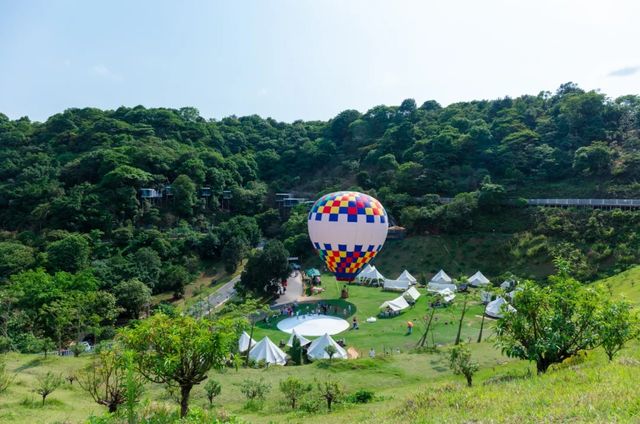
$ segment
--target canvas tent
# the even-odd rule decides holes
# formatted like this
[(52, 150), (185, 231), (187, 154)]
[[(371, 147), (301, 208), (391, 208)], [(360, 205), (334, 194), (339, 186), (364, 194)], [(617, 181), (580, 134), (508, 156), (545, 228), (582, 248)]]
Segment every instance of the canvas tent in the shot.
[(452, 279), (441, 269), (430, 281), (430, 283), (439, 284), (450, 284), (452, 283)]
[(256, 345), (256, 341), (251, 338), (246, 332), (244, 330), (240, 337), (238, 344), (239, 350), (240, 353), (246, 352), (251, 346), (251, 348), (255, 346)]
[(336, 348), (336, 352), (333, 356), (333, 358), (338, 359), (347, 359), (348, 355), (344, 348), (339, 345), (325, 332), (325, 335), (315, 340), (308, 346), (307, 351), (307, 355), (310, 360), (321, 359), (329, 359), (329, 356), (325, 350), (326, 347), (330, 345), (334, 346)]
[(419, 298), (421, 294), (419, 292), (416, 288), (412, 286), (408, 290), (403, 293), (403, 296), (407, 301), (414, 302)]
[(416, 284), (417, 281), (415, 277), (414, 277), (406, 270), (404, 270), (401, 275), (396, 279), (399, 280), (404, 280), (409, 281), (409, 282), (411, 285)]
[(438, 294), (442, 296), (444, 302), (448, 303), (452, 301), (456, 296), (452, 290), (448, 288), (439, 291)]
[(490, 284), (490, 281), (479, 271), (478, 270), (475, 274), (468, 279), (468, 283), (472, 286), (476, 287), (485, 286)]
[(507, 296), (513, 301), (515, 296), (518, 291), (522, 291), (524, 289), (521, 287), (517, 287), (512, 291), (507, 293)]
[(456, 285), (452, 283), (439, 283), (429, 282), (427, 286), (427, 291), (429, 292), (436, 293), (441, 291), (447, 289), (453, 292), (455, 292), (457, 289)]
[(291, 335), (286, 345), (292, 348), (293, 344), (294, 337), (297, 338), (300, 343), (300, 346), (305, 346), (311, 343), (311, 341), (307, 339), (303, 336), (299, 335), (295, 332), (294, 328), (291, 333)]
[(251, 350), (249, 354), (249, 358), (258, 362), (263, 361), (269, 364), (285, 365), (287, 361), (285, 353), (267, 337), (264, 337), (261, 341), (256, 344)]
[(505, 280), (504, 282), (500, 284), (500, 288), (504, 290), (508, 290), (515, 284), (513, 280)]
[(502, 297), (498, 297), (498, 298), (488, 304), (487, 305), (485, 311), (486, 315), (495, 318), (502, 318), (504, 310), (507, 309), (510, 311), (515, 311), (515, 308), (508, 304), (506, 300)]
[(367, 266), (356, 276), (356, 280), (361, 283), (368, 284), (380, 282), (385, 280), (385, 277), (373, 266), (367, 263)]
[(405, 309), (409, 307), (410, 306), (407, 301), (403, 296), (400, 296), (392, 300), (386, 301), (380, 306), (380, 309), (384, 309), (389, 308), (393, 311), (400, 311)]
[(396, 291), (406, 291), (409, 287), (410, 283), (406, 280), (395, 280), (385, 279), (384, 282), (383, 289), (385, 290)]
[(483, 304), (487, 304), (491, 301), (492, 295), (490, 292), (485, 291), (481, 291), (480, 294), (480, 299)]

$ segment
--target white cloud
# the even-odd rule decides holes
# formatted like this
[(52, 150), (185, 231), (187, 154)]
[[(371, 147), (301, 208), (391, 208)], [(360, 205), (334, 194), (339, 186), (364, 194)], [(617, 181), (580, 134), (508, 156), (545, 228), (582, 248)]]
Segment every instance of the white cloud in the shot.
[(630, 66), (614, 70), (608, 74), (608, 76), (613, 77), (624, 77), (636, 74), (640, 70), (640, 66)]
[(102, 64), (98, 64), (91, 67), (91, 73), (96, 76), (112, 81), (119, 82), (123, 80), (122, 76), (112, 71), (106, 66)]

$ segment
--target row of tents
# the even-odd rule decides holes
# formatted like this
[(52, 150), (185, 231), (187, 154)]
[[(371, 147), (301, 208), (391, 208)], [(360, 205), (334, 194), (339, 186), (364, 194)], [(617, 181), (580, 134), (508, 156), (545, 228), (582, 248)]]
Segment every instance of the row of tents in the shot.
[[(263, 361), (268, 364), (286, 365), (288, 355), (267, 337), (257, 342), (250, 337), (246, 332), (243, 332), (238, 343), (239, 352), (242, 353), (249, 351), (249, 358), (257, 362)], [(312, 341), (308, 339), (292, 330), (291, 335), (286, 345), (290, 347), (293, 346), (294, 338), (297, 338), (303, 348), (306, 346), (307, 356), (310, 360), (325, 359), (330, 359), (325, 347), (331, 345), (336, 349), (332, 359), (348, 359), (348, 354), (346, 350), (335, 341), (332, 337), (327, 334)]]
[(411, 286), (416, 284), (417, 282), (416, 278), (411, 275), (406, 269), (395, 280), (386, 278), (378, 271), (374, 265), (368, 264), (358, 275), (355, 280), (358, 284), (377, 286), (382, 285), (384, 290), (395, 291), (406, 291)]

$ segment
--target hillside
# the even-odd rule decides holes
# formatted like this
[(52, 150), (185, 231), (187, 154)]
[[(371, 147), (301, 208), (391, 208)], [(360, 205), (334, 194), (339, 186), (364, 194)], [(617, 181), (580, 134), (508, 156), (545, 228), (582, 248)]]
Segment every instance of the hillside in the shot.
[[(405, 319), (419, 316), (424, 307), (424, 296), (413, 310), (398, 318), (376, 323), (369, 329), (363, 325), (359, 333), (348, 332), (344, 335), (348, 343), (366, 353), (371, 346), (378, 352), (377, 358), (334, 362), (322, 361), (302, 366), (226, 369), (222, 372), (211, 371), (208, 377), (222, 383), (222, 392), (215, 402), (215, 410), (238, 416), (252, 423), (282, 422), (301, 423), (347, 422), (362, 423), (395, 423), (400, 421), (421, 423), (462, 422), (483, 422), (510, 423), (515, 421), (534, 422), (632, 422), (639, 416), (635, 383), (640, 365), (640, 343), (632, 342), (610, 364), (600, 349), (570, 360), (541, 376), (535, 375), (535, 367), (527, 362), (509, 359), (496, 350), (489, 321), (484, 342), (470, 344), (473, 358), (480, 362), (480, 370), (474, 379), (474, 388), (465, 387), (463, 377), (452, 375), (447, 363), (447, 351), (445, 347), (424, 354), (410, 350), (416, 339), (404, 335), (403, 323)], [(105, 408), (97, 406), (77, 384), (65, 384), (48, 398), (46, 406), (42, 407), (32, 391), (37, 377), (51, 370), (65, 377), (74, 374), (89, 363), (90, 356), (44, 358), (40, 355), (13, 354), (6, 356), (9, 371), (17, 373), (15, 382), (0, 398), (0, 422), (23, 423), (84, 422), (88, 414), (102, 414)], [(366, 404), (340, 403), (331, 414), (318, 404), (312, 412), (290, 412), (277, 388), (279, 382), (291, 374), (310, 382), (338, 379), (350, 393), (360, 389), (372, 390), (376, 396), (375, 402)], [(262, 409), (247, 408), (238, 386), (244, 379), (263, 380), (272, 385)], [(375, 311), (379, 302), (392, 295), (374, 288), (351, 286), (351, 295), (361, 307), (354, 312), (363, 317)], [(630, 298), (638, 299), (637, 278), (640, 267), (603, 281)], [(451, 343), (454, 329), (446, 325), (448, 315), (452, 319), (460, 312), (456, 309), (438, 311), (437, 343)], [(149, 383), (144, 397), (167, 407), (175, 405), (160, 386)], [(474, 305), (463, 332), (465, 338), (477, 336), (478, 310)], [(194, 388), (192, 402), (194, 407), (206, 408), (207, 403), (201, 386)], [(257, 328), (256, 337), (270, 336), (277, 342), (281, 337), (271, 328)], [(325, 299), (335, 298), (338, 288), (327, 279)], [(387, 355), (383, 354), (385, 348), (391, 352)]]

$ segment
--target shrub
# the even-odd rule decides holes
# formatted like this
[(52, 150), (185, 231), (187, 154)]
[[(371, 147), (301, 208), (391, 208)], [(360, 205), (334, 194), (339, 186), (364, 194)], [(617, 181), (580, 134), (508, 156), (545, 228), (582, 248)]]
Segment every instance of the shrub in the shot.
[(215, 380), (209, 379), (211, 380), (208, 380), (204, 387), (204, 388), (210, 407), (213, 403), (214, 398), (218, 396), (221, 392), (221, 386), (219, 382)]
[(37, 378), (37, 385), (34, 391), (39, 394), (42, 398), (42, 405), (44, 406), (47, 395), (48, 396), (56, 390), (62, 384), (62, 380), (61, 376), (48, 371), (46, 374)]
[(368, 403), (374, 400), (375, 394), (372, 390), (360, 389), (347, 397), (347, 401), (353, 403)]
[(270, 384), (265, 382), (263, 378), (261, 378), (258, 380), (254, 380), (247, 378), (240, 383), (240, 390), (242, 394), (246, 397), (248, 401), (259, 400), (264, 400), (266, 395), (271, 388)]

